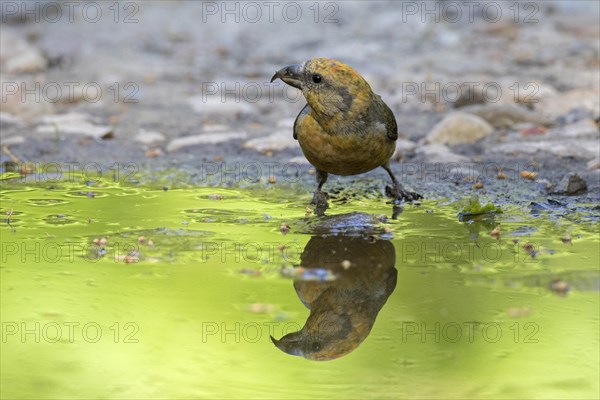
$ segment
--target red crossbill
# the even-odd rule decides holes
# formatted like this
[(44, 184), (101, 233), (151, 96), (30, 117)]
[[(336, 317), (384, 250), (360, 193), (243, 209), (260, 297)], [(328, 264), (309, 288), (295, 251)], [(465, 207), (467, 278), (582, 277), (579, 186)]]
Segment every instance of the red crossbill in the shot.
[(397, 125), (393, 113), (380, 96), (374, 93), (369, 85), (361, 75), (349, 66), (336, 60), (324, 58), (315, 58), (300, 64), (291, 65), (281, 69), (272, 77), (271, 82), (279, 78), (289, 85), (301, 90), (307, 102), (306, 106), (301, 110), (294, 123), (293, 136), (297, 139), (306, 158), (316, 169), (318, 187), (311, 202), (326, 205), (326, 197), (321, 190), (327, 179), (329, 173), (343, 176), (361, 174), (379, 167), (384, 168), (392, 179), (392, 187), (386, 187), (386, 193), (395, 199), (403, 199), (411, 201), (421, 198), (417, 193), (406, 191), (391, 171), (390, 160), (395, 150), (395, 142), (398, 138)]
[(395, 288), (397, 282), (396, 257), (392, 242), (384, 240), (371, 241), (364, 237), (340, 235), (336, 236), (313, 236), (307, 244), (301, 256), (301, 267), (308, 271), (315, 269), (327, 269), (337, 278), (330, 281), (307, 281), (300, 279), (294, 280), (294, 287), (300, 299), (310, 311), (307, 321), (300, 331), (289, 333), (278, 340), (270, 337), (274, 344), (281, 350), (289, 354), (320, 361), (339, 358), (355, 350), (368, 336), (380, 311)]

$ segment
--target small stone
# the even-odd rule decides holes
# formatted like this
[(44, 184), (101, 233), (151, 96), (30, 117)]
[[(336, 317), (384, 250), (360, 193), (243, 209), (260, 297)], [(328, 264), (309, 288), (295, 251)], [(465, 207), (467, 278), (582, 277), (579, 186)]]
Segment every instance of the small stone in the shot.
[(547, 130), (544, 126), (538, 125), (534, 125), (529, 127), (521, 129), (520, 131), (520, 135), (523, 136), (533, 136), (546, 134)]
[(572, 245), (572, 237), (569, 235), (567, 235), (560, 238), (560, 239), (564, 244), (568, 244)]
[(153, 149), (148, 149), (145, 153), (145, 157), (151, 158), (155, 158), (161, 155), (162, 154), (162, 150), (159, 148), (151, 148)]
[(484, 96), (483, 91), (480, 87), (473, 87), (472, 85), (468, 85), (462, 84), (460, 90), (460, 95), (458, 99), (452, 103), (454, 108), (459, 108), (475, 104), (481, 104), (486, 103), (486, 96)]
[(282, 119), (278, 121), (277, 120), (276, 126), (279, 128), (293, 129), (294, 124), (295, 122), (295, 118), (291, 118), (287, 119)]
[(475, 189), (483, 189), (484, 187), (484, 186), (483, 182), (479, 181), (475, 183), (474, 188)]
[(251, 139), (245, 142), (243, 147), (249, 149), (255, 150), (259, 152), (276, 151), (280, 151), (289, 148), (297, 148), (299, 143), (294, 139), (291, 131), (287, 130), (281, 130), (267, 136)]
[(535, 246), (533, 243), (527, 242), (522, 246), (524, 250), (528, 253), (533, 256), (538, 252), (535, 250)]
[(276, 177), (272, 175), (270, 177), (269, 175), (268, 182), (271, 184), (275, 184), (276, 182)]
[(288, 162), (291, 164), (299, 164), (310, 165), (307, 159), (303, 156), (297, 156), (299, 157), (294, 157), (289, 160)]
[(596, 169), (600, 169), (600, 158), (595, 158), (597, 159), (590, 160), (587, 164), (587, 169), (592, 170)]
[(596, 138), (600, 137), (600, 132), (596, 123), (592, 118), (588, 118), (576, 122), (572, 124), (556, 128), (549, 131), (549, 136), (552, 137), (577, 138)]
[(521, 171), (519, 175), (522, 177), (522, 178), (530, 180), (534, 180), (537, 178), (538, 174), (535, 172), (525, 170)]
[(2, 137), (1, 142), (2, 146), (8, 146), (20, 144), (25, 143), (25, 138), (22, 136), (18, 135), (16, 136), (11, 136), (6, 138)]
[(341, 263), (342, 268), (345, 270), (349, 269), (352, 265), (352, 263), (348, 260), (343, 260)]
[(204, 124), (202, 127), (202, 131), (205, 132), (225, 132), (231, 129), (230, 128), (230, 127), (226, 125), (218, 124)]
[(542, 98), (540, 102), (537, 106), (552, 118), (556, 119), (564, 116), (574, 109), (579, 109), (586, 110), (593, 114), (596, 114), (600, 108), (600, 99), (597, 90), (593, 88), (575, 89), (565, 92), (559, 92), (555, 95)]
[(427, 144), (417, 148), (416, 153), (418, 155), (424, 156), (425, 162), (434, 163), (444, 163), (449, 164), (454, 163), (459, 164), (470, 161), (467, 157), (453, 153), (448, 147), (442, 144)]
[(427, 143), (438, 144), (449, 144), (451, 145), (463, 143), (473, 143), (491, 134), (495, 129), (483, 119), (471, 114), (461, 112), (457, 112), (448, 115), (437, 124), (433, 128), (426, 138)]
[(516, 104), (485, 104), (483, 105), (475, 105), (466, 107), (461, 110), (477, 116), (483, 119), (497, 129), (504, 129), (512, 127), (517, 124), (522, 123), (528, 123), (546, 126), (553, 125), (553, 119), (547, 117), (543, 114), (535, 111), (531, 111), (524, 107)]
[(291, 229), (288, 223), (282, 223), (280, 226), (280, 232), (284, 235)]
[(2, 69), (7, 73), (32, 73), (45, 70), (48, 66), (48, 62), (42, 54), (41, 50), (15, 35), (7, 29), (3, 29), (0, 38), (0, 46), (2, 49), (2, 54), (0, 60), (4, 68)]
[(0, 111), (0, 125), (12, 125), (21, 126), (23, 125), (23, 121), (21, 119), (14, 115), (10, 113), (2, 111)]
[(552, 193), (558, 194), (569, 195), (576, 195), (587, 191), (587, 182), (576, 173), (571, 172), (564, 176), (558, 184)]
[(497, 240), (499, 240), (501, 235), (500, 234), (500, 227), (498, 226), (491, 231), (490, 236)]
[(130, 255), (125, 256), (123, 261), (127, 264), (135, 263), (139, 262), (139, 257), (135, 255), (132, 254)]
[(50, 135), (63, 134), (81, 135), (105, 139), (109, 139), (113, 137), (113, 128), (110, 126), (97, 125), (91, 116), (85, 114), (75, 113), (69, 113), (65, 114), (44, 116), (41, 120), (42, 124), (36, 128), (36, 132)]
[(167, 152), (172, 152), (177, 151), (183, 148), (204, 144), (215, 144), (228, 141), (247, 138), (247, 134), (244, 132), (232, 132), (226, 133), (206, 133), (195, 135), (186, 136), (174, 139), (170, 141), (166, 148)]
[(157, 142), (161, 142), (166, 139), (165, 135), (159, 132), (149, 131), (141, 128), (133, 139), (133, 140), (139, 143), (145, 144), (149, 144)]
[(570, 290), (570, 285), (566, 282), (562, 280), (554, 280), (554, 281), (550, 283), (550, 290), (557, 294), (561, 296), (565, 296)]
[(408, 152), (412, 152), (416, 149), (417, 145), (418, 144), (410, 140), (399, 138), (396, 141), (396, 152), (401, 152), (403, 153)]
[(499, 180), (503, 180), (506, 179), (506, 174), (504, 172), (500, 171), (499, 171), (497, 175), (497, 179)]

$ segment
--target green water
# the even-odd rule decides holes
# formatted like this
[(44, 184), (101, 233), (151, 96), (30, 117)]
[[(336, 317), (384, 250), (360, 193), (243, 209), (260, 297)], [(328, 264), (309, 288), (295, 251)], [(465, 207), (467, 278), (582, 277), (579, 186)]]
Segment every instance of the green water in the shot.
[[(264, 190), (208, 188), (162, 190), (101, 180), (87, 186), (80, 181), (45, 183), (4, 180), (1, 195), (1, 392), (2, 398), (310, 398), (597, 398), (599, 369), (598, 223), (584, 218), (536, 217), (516, 207), (504, 207), (505, 212), (489, 222), (459, 222), (456, 205), (441, 201), (426, 201), (420, 206), (408, 206), (392, 221), (392, 207), (382, 199), (335, 204), (324, 218), (306, 214), (310, 193), (265, 185)], [(291, 356), (271, 343), (302, 328), (311, 314), (300, 298), (313, 308), (307, 335), (288, 344), (287, 351), (305, 356)], [(489, 234), (499, 224), (501, 233), (499, 241)], [(327, 274), (307, 281), (311, 270)], [(289, 232), (282, 234), (282, 223), (290, 226)], [(326, 358), (330, 361), (315, 361), (307, 358)], [(350, 229), (359, 222), (364, 229)]]

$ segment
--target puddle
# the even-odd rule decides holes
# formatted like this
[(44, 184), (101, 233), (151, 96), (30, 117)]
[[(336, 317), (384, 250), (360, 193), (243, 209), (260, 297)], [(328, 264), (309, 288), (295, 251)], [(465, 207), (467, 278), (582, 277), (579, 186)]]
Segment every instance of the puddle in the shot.
[(456, 206), (444, 199), (398, 209), (376, 197), (345, 196), (344, 202), (333, 202), (325, 217), (315, 217), (299, 199), (310, 195), (276, 188), (265, 193), (237, 188), (151, 189), (98, 180), (88, 185), (78, 182), (29, 183), (4, 180), (0, 192), (2, 346), (3, 390), (50, 397), (184, 397), (192, 391), (207, 397), (255, 397), (268, 392), (276, 398), (357, 398), (438, 397), (455, 398), (556, 396), (561, 389), (571, 396), (587, 397), (598, 391), (599, 277), (600, 241), (595, 207), (586, 205), (576, 210), (550, 202), (525, 209), (507, 206), (493, 218), (459, 220)]

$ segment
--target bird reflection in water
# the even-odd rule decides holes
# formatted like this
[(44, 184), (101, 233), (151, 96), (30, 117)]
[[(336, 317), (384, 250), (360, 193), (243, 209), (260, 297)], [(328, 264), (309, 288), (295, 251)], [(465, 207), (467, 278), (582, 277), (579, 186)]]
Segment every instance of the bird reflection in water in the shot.
[(289, 354), (320, 361), (339, 358), (355, 350), (368, 336), (375, 322), (377, 315), (395, 288), (397, 280), (397, 271), (395, 267), (395, 248), (389, 240), (376, 240), (373, 236), (361, 235), (350, 236), (340, 234), (312, 236), (301, 255), (301, 266), (307, 271), (314, 269), (328, 270), (330, 276), (336, 276), (333, 280), (319, 281), (294, 279), (294, 287), (300, 300), (310, 309), (310, 314), (304, 326), (300, 331), (289, 333), (278, 340), (271, 338), (274, 344), (281, 350)]

